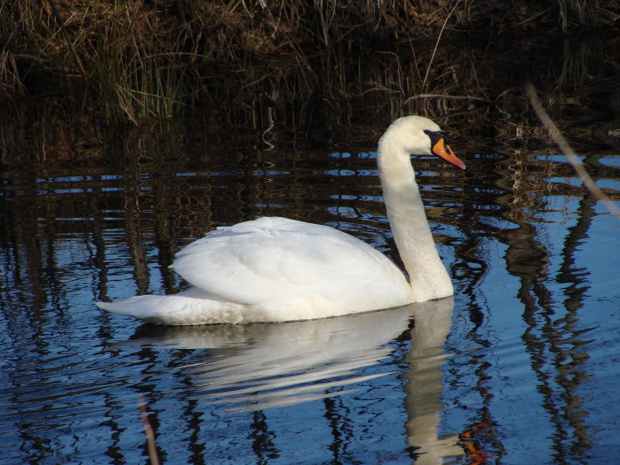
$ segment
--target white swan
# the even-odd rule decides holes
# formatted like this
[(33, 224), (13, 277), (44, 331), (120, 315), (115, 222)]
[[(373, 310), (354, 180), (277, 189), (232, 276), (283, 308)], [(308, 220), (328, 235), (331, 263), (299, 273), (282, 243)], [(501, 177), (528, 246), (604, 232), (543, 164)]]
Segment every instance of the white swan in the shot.
[(179, 294), (166, 296), (144, 295), (113, 303), (96, 302), (101, 309), (130, 316), (152, 323), (170, 325), (191, 325), (217, 323), (279, 322), (330, 317), (393, 307), (450, 296), (454, 293), (451, 280), (437, 252), (410, 161), (410, 155), (437, 155), (465, 170), (465, 165), (451, 151), (446, 134), (432, 120), (417, 116), (406, 116), (393, 122), (378, 142), (377, 160), (386, 210), (397, 247), (409, 276), (409, 281), (388, 258), (361, 240), (329, 227), (275, 217), (267, 217), (217, 229), (178, 252), (172, 268), (195, 287)]

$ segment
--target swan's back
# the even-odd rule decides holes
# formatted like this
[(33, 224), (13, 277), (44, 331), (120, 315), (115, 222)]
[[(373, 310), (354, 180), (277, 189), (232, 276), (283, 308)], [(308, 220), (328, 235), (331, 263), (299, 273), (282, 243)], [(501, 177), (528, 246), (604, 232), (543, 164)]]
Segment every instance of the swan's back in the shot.
[(404, 276), (389, 259), (364, 242), (338, 230), (329, 227), (281, 218), (268, 217), (220, 228), (207, 234), (204, 238), (193, 243), (178, 253), (172, 268), (190, 283), (217, 299), (253, 306), (273, 306), (279, 302), (288, 306), (328, 306), (319, 312), (333, 312), (336, 307), (349, 307), (360, 302), (381, 299), (381, 308), (406, 303), (410, 297), (410, 287)]

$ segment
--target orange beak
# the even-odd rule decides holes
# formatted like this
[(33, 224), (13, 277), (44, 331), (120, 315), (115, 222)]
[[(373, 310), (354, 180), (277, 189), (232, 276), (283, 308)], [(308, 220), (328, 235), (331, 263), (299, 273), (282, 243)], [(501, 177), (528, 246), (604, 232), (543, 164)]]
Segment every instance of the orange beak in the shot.
[(442, 138), (433, 146), (432, 151), (433, 153), (442, 158), (448, 162), (464, 170), (466, 167), (464, 163), (454, 154), (449, 146), (445, 144), (444, 138)]

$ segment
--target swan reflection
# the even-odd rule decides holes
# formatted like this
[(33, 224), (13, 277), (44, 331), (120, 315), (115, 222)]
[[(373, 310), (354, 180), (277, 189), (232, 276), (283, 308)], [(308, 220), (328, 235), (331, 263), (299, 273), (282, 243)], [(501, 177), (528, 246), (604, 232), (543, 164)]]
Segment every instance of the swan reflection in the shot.
[(461, 456), (464, 452), (459, 443), (459, 435), (441, 436), (439, 432), (441, 413), (444, 407), (441, 398), (443, 387), (443, 373), (441, 369), (447, 356), (443, 348), (450, 330), (453, 307), (453, 298), (418, 304), (413, 312), (415, 324), (411, 332), (411, 347), (404, 360), (410, 365), (410, 370), (404, 375), (407, 380), (405, 387), (405, 403), (408, 419), (406, 425), (408, 445), (416, 448), (416, 465), (444, 464), (444, 458)]
[(405, 405), (408, 419), (405, 426), (408, 445), (415, 449), (416, 463), (443, 463), (442, 458), (464, 454), (456, 435), (445, 437), (439, 435), (440, 416), (443, 406), (441, 399), (443, 373), (441, 369), (446, 356), (443, 349), (450, 327), (454, 299), (448, 298), (388, 310), (334, 318), (277, 324), (222, 325), (184, 327), (143, 327), (127, 344), (169, 349), (204, 349), (204, 360), (180, 367), (191, 378), (196, 397), (211, 404), (225, 404), (228, 412), (253, 411), (292, 405), (313, 400), (336, 396), (355, 391), (355, 384), (391, 374), (402, 369), (390, 363), (381, 363), (392, 356), (396, 346), (390, 343), (398, 338), (411, 339), (410, 349), (403, 360), (412, 367), (405, 375)]

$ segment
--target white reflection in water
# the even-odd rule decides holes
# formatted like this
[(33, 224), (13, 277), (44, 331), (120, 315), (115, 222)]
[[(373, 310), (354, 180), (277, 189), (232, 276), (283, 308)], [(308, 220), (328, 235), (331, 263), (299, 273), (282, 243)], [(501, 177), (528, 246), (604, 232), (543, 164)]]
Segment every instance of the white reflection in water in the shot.
[(457, 443), (459, 439), (458, 435), (443, 436), (439, 434), (441, 415), (444, 406), (441, 400), (441, 395), (443, 388), (443, 372), (441, 368), (447, 355), (443, 348), (450, 330), (454, 301), (450, 298), (420, 304), (413, 313), (415, 324), (411, 334), (411, 348), (404, 360), (410, 364), (410, 370), (405, 376), (407, 380), (405, 387), (405, 402), (408, 418), (406, 425), (408, 445), (418, 448), (417, 452), (421, 454), (416, 460), (416, 465), (444, 464), (443, 458), (463, 455), (463, 448)]
[[(410, 349), (404, 360), (412, 367), (406, 374), (404, 401), (408, 419), (406, 423), (407, 443), (415, 449), (418, 464), (444, 463), (443, 458), (464, 455), (456, 435), (444, 436), (439, 435), (442, 404), (440, 397), (443, 389), (441, 368), (447, 355), (443, 349), (450, 327), (454, 303), (452, 297), (435, 301), (414, 304), (395, 309), (327, 319), (275, 324), (224, 325), (146, 328), (149, 334), (121, 344), (139, 345), (164, 349), (205, 349), (206, 360), (182, 367), (183, 371), (190, 375), (197, 397), (211, 404), (224, 404), (229, 412), (253, 411), (293, 405), (313, 400), (349, 393), (356, 390), (355, 384), (392, 374), (389, 364), (379, 364), (393, 355), (394, 348), (390, 343), (407, 331), (411, 333)], [(412, 316), (414, 326), (409, 329)]]

